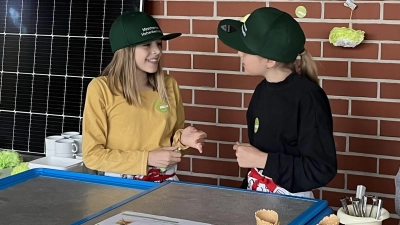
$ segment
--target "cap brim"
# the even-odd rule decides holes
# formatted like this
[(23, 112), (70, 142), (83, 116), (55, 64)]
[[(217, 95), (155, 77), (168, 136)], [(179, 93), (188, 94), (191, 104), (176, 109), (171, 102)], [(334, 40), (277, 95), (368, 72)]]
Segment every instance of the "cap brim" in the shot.
[(245, 44), (240, 34), (242, 25), (243, 23), (236, 20), (227, 19), (220, 21), (218, 25), (218, 36), (221, 41), (226, 45), (229, 47), (242, 52), (255, 55)]
[(160, 38), (162, 40), (170, 40), (178, 37), (182, 35), (181, 33), (173, 33), (165, 35)]
[(141, 45), (152, 42), (158, 40), (164, 40), (164, 41), (173, 39), (178, 37), (182, 35), (181, 33), (170, 33), (172, 34), (163, 35), (157, 36), (159, 37), (154, 37), (144, 40), (140, 42), (136, 43), (133, 45), (131, 46), (136, 46)]

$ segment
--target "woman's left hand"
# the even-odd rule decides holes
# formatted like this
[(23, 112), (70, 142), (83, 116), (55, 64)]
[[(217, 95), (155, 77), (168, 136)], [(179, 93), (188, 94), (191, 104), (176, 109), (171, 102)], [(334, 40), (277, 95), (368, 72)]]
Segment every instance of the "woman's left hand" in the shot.
[(264, 168), (268, 157), (268, 154), (261, 151), (251, 145), (247, 143), (242, 143), (236, 142), (236, 143), (233, 147), (233, 148), (236, 152), (237, 161), (239, 165), (239, 167), (244, 168)]
[(197, 149), (201, 154), (203, 145), (204, 142), (207, 137), (207, 135), (206, 133), (191, 126), (188, 126), (182, 131), (181, 138), (180, 140), (183, 145), (191, 147)]

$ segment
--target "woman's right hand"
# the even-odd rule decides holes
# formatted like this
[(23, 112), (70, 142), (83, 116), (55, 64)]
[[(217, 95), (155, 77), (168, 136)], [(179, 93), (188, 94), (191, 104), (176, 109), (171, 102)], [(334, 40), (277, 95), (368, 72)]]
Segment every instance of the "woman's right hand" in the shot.
[(177, 147), (163, 147), (149, 152), (148, 159), (148, 165), (151, 166), (162, 168), (168, 167), (170, 165), (176, 164), (180, 162), (182, 154), (178, 152), (173, 151), (177, 149)]

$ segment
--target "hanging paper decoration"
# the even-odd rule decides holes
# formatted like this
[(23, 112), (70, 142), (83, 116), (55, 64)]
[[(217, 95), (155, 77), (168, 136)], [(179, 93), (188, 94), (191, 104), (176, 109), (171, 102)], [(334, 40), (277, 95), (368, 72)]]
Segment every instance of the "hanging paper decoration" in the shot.
[(345, 6), (350, 8), (351, 10), (350, 18), (349, 27), (335, 27), (330, 31), (329, 38), (329, 42), (335, 46), (346, 47), (351, 47), (353, 48), (358, 45), (364, 40), (364, 36), (365, 32), (361, 30), (353, 30), (351, 21), (353, 12), (356, 8), (357, 7), (353, 0), (347, 0), (344, 4)]

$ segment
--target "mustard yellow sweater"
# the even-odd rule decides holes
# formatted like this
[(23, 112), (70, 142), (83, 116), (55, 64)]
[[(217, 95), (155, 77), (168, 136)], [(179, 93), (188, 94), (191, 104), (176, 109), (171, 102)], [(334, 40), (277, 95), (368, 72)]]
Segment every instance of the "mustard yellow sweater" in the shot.
[(106, 172), (135, 175), (146, 175), (148, 166), (147, 162), (149, 151), (162, 147), (171, 147), (171, 136), (173, 140), (172, 146), (188, 149), (180, 144), (180, 136), (181, 132), (184, 127), (184, 110), (179, 87), (175, 79), (169, 75), (165, 75), (165, 82), (169, 98), (170, 105), (166, 105), (161, 102), (158, 92), (152, 90), (140, 92), (142, 102), (142, 106), (129, 105), (122, 95), (113, 95), (107, 84), (107, 77), (102, 77), (94, 78), (88, 86), (83, 117), (82, 145), (83, 159), (86, 166), (91, 169)]

